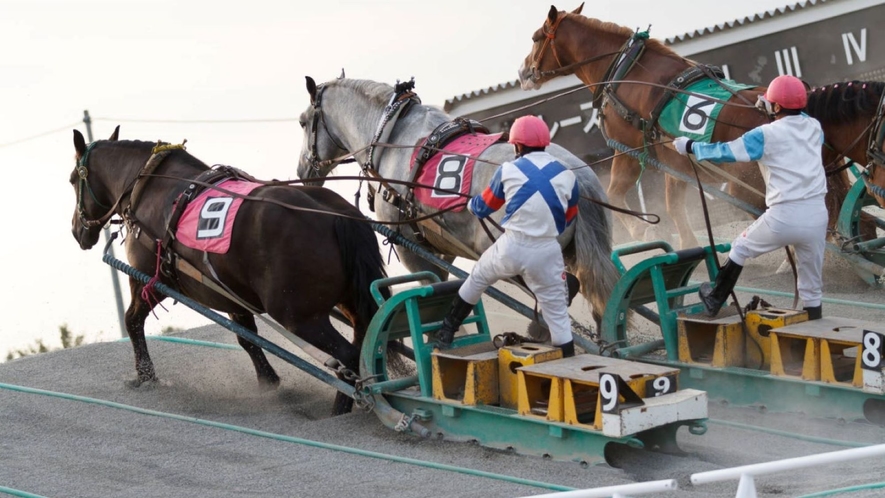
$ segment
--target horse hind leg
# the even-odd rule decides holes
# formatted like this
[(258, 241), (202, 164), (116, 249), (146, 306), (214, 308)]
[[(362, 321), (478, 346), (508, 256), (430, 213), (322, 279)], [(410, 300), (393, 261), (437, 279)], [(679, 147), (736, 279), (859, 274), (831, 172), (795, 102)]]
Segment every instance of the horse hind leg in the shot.
[[(241, 347), (248, 353), (256, 371), (259, 387), (263, 390), (272, 390), (277, 388), (280, 383), (280, 378), (268, 361), (264, 352), (260, 347), (245, 339), (238, 336), (237, 340)], [(257, 334), (257, 328), (254, 316), (250, 313), (229, 313), (231, 320)]]
[[(340, 362), (347, 369), (356, 375), (359, 371), (359, 359), (360, 351), (358, 347), (350, 343), (331, 323), (328, 315), (292, 325), (287, 323), (287, 329), (322, 351), (328, 354)], [(353, 398), (337, 391), (333, 405), (332, 416), (349, 413), (353, 406)], [(343, 379), (350, 384), (353, 385), (353, 380)], [(341, 379), (341, 372), (336, 372)]]

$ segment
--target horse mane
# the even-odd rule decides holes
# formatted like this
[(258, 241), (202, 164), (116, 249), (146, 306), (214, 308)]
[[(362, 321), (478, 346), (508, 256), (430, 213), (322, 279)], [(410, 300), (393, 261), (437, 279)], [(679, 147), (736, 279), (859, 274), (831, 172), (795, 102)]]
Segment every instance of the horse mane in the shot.
[[(116, 141), (102, 141), (108, 145), (119, 149), (143, 151), (152, 149), (158, 143), (138, 140), (120, 140)], [(206, 164), (189, 153), (184, 150), (173, 150), (171, 154), (185, 164), (205, 168), (209, 168)]]
[[(577, 21), (589, 29), (617, 36), (621, 38), (628, 39), (633, 36), (634, 31), (626, 27), (610, 22), (603, 21), (578, 14), (567, 13), (566, 17)], [(674, 56), (683, 58), (659, 40), (654, 38), (648, 38), (646, 41), (647, 48), (666, 56)]]
[(832, 122), (849, 121), (875, 113), (881, 97), (885, 88), (885, 82), (873, 81), (851, 81), (832, 84), (812, 89), (809, 93), (806, 107), (807, 113), (822, 122)]
[(385, 83), (368, 80), (354, 79), (340, 79), (325, 83), (325, 87), (329, 88), (337, 86), (350, 89), (360, 93), (369, 98), (373, 103), (382, 105), (382, 107), (387, 105), (394, 90), (393, 86)]

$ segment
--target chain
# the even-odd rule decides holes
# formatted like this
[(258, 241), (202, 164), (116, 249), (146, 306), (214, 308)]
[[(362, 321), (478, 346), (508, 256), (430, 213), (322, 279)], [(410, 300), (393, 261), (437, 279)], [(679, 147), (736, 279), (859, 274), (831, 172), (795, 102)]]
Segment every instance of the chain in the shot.
[(415, 417), (414, 415), (410, 416), (405, 414), (403, 414), (401, 419), (398, 421), (394, 427), (395, 432), (405, 432), (410, 430), (410, 425)]
[(745, 313), (751, 311), (757, 310), (760, 306), (763, 308), (770, 308), (771, 304), (763, 299), (759, 295), (754, 295), (744, 308)]
[(382, 376), (380, 374), (368, 376), (364, 378), (360, 378), (358, 374), (352, 370), (340, 364), (338, 367), (333, 369), (338, 377), (343, 380), (350, 383), (354, 386), (354, 390), (353, 394), (354, 404), (359, 408), (367, 412), (371, 412), (374, 409), (376, 402), (373, 394), (364, 388), (367, 383)]
[(369, 380), (373, 379), (378, 376), (374, 376), (364, 379), (359, 379), (354, 382), (354, 405), (368, 413), (374, 410), (376, 402), (373, 394), (363, 388), (364, 384)]
[(496, 349), (499, 349), (506, 346), (516, 345), (526, 343), (541, 343), (545, 341), (530, 338), (520, 335), (515, 332), (505, 332), (495, 336), (492, 341)]
[(580, 334), (587, 337), (592, 341), (597, 344), (601, 346), (605, 345), (605, 341), (602, 341), (598, 333), (576, 321), (575, 319), (570, 317), (571, 325), (573, 332), (577, 331)]

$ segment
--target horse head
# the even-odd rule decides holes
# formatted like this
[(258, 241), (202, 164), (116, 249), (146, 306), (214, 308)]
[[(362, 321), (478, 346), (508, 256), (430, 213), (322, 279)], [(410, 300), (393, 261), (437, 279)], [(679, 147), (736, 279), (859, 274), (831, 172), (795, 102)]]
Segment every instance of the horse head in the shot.
[(583, 3), (570, 13), (557, 10), (555, 6), (551, 6), (543, 25), (532, 35), (532, 47), (518, 71), (519, 80), (523, 90), (540, 89), (543, 83), (557, 76), (570, 74), (574, 71), (557, 71), (569, 63), (571, 59), (563, 60), (564, 56), (569, 56), (564, 47), (572, 46), (572, 42), (568, 40), (557, 41), (558, 37), (563, 39), (574, 36), (566, 33), (558, 33), (561, 24), (570, 14), (579, 15), (583, 7)]
[[(103, 226), (113, 213), (114, 199), (108, 187), (109, 179), (104, 177), (104, 171), (100, 168), (96, 168), (96, 156), (91, 153), (98, 142), (94, 142), (87, 145), (83, 136), (78, 130), (74, 130), (74, 144), (76, 152), (76, 165), (70, 176), (70, 180), (75, 192), (76, 204), (72, 219), (72, 234), (82, 249), (87, 250), (93, 247), (98, 241)], [(117, 126), (108, 141), (118, 141), (119, 126)]]
[(303, 131), (302, 151), (300, 155), (297, 173), (302, 180), (311, 180), (310, 184), (322, 186), (325, 178), (337, 164), (334, 159), (348, 153), (348, 151), (333, 134), (322, 108), (322, 97), (325, 90), (325, 84), (318, 86), (310, 76), (306, 76), (306, 85), (310, 98), (310, 105), (300, 116), (299, 123)]

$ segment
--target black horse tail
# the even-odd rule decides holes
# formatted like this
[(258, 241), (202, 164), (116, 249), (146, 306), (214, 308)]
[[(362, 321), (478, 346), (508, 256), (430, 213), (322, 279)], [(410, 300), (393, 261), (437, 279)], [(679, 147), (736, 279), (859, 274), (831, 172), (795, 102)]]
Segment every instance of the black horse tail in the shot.
[[(351, 280), (351, 289), (358, 322), (354, 327), (360, 335), (364, 334), (378, 307), (370, 292), (370, 284), (375, 280), (388, 277), (374, 232), (368, 223), (341, 217), (335, 219), (335, 228), (346, 276)], [(361, 344), (363, 337), (355, 337), (355, 344)], [(385, 298), (390, 297), (388, 292), (385, 288), (382, 292)]]

